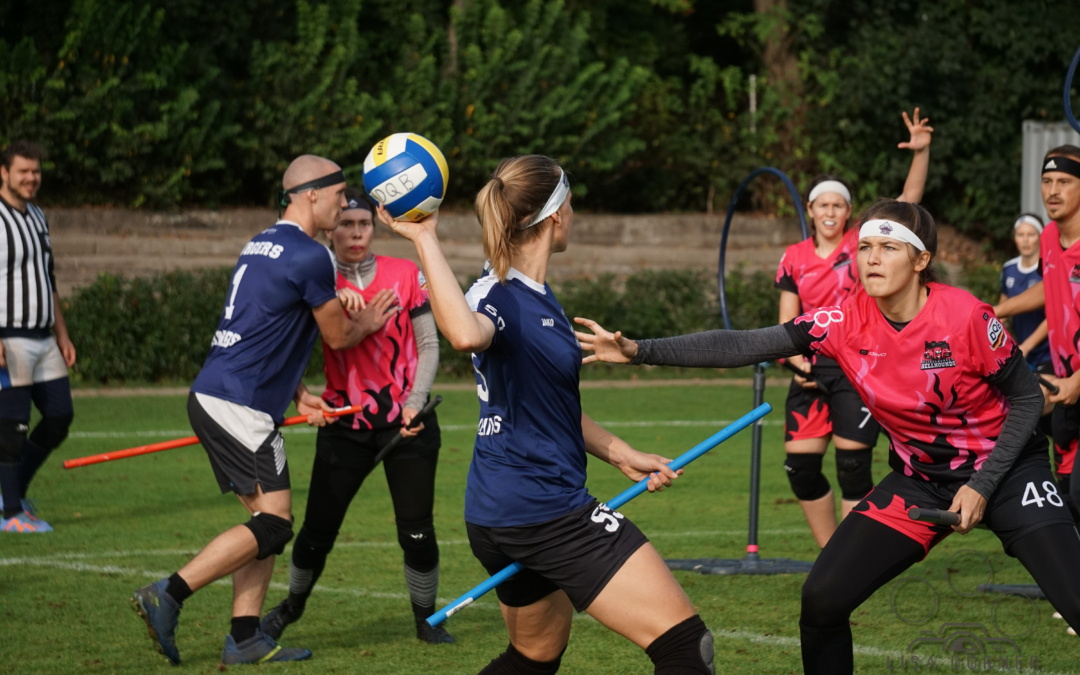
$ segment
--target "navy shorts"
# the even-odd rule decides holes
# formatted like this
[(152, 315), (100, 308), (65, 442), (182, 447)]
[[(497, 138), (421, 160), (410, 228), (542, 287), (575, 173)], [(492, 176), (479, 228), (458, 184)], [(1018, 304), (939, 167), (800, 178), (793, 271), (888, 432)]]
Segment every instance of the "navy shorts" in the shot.
[[(1025, 451), (1005, 475), (988, 501), (982, 523), (1000, 539), (1006, 552), (1011, 555), (1010, 547), (1019, 539), (1030, 532), (1052, 524), (1075, 524), (1051, 473), (1044, 442), (1042, 452)], [(852, 510), (880, 522), (921, 543), (926, 552), (954, 531), (949, 527), (909, 519), (906, 512), (912, 507), (948, 509), (956, 492), (967, 481), (951, 483), (929, 482), (904, 476), (892, 471)]]
[(261, 485), (263, 493), (290, 489), (289, 469), (284, 450), (284, 439), (268, 415), (216, 399), (209, 400), (248, 412), (251, 418), (266, 416), (253, 426), (240, 425), (223, 415), (216, 416), (202, 406), (195, 393), (190, 393), (188, 403), (189, 422), (207, 454), (222, 494), (231, 491), (239, 495), (255, 494), (257, 485)]
[(630, 556), (648, 542), (648, 538), (628, 519), (595, 500), (593, 503), (553, 520), (534, 525), (513, 527), (484, 527), (467, 522), (467, 530), (473, 553), (490, 574), (495, 574), (514, 562), (520, 562), (525, 568), (495, 588), (501, 603), (510, 607), (521, 607), (530, 605), (560, 589), (566, 593), (577, 611), (585, 611)]
[(878, 438), (880, 427), (847, 377), (837, 368), (823, 368), (814, 372), (815, 380), (825, 385), (830, 392), (827, 396), (817, 389), (805, 389), (792, 379), (785, 405), (785, 441), (820, 438), (831, 435), (858, 442), (868, 447), (874, 447)]

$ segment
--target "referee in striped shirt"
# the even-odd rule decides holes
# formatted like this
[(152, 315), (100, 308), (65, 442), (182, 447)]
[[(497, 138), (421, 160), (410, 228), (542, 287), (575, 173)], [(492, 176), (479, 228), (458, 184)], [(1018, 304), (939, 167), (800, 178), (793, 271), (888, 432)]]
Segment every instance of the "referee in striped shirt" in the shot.
[[(12, 143), (0, 157), (0, 221), (4, 227), (0, 239), (0, 259), (7, 267), (0, 276), (0, 488), (3, 504), (0, 533), (35, 533), (52, 531), (49, 524), (39, 518), (26, 494), (31, 481), (50, 453), (67, 437), (73, 414), (68, 368), (76, 362), (76, 350), (70, 339), (58, 301), (47, 221), (41, 209), (31, 202), (40, 187), (42, 150), (36, 145), (22, 140)], [(30, 433), (29, 424), (32, 404), (38, 409), (41, 419)]]

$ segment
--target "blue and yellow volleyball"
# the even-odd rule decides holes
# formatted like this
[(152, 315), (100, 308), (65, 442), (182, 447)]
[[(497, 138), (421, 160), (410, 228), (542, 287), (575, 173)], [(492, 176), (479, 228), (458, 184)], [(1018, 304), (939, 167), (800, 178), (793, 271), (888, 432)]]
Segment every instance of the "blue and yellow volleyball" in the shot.
[(436, 145), (424, 137), (414, 133), (395, 133), (381, 140), (372, 148), (364, 162), (363, 171), (363, 183), (367, 194), (385, 207), (394, 219), (416, 222), (437, 210), (446, 194), (449, 174), (445, 157)]

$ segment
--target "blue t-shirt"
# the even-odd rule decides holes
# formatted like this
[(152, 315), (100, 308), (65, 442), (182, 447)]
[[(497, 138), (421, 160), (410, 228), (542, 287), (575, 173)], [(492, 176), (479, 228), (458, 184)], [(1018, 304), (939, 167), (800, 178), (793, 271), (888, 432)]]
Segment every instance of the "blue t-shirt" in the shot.
[[(1003, 267), (1001, 282), (1001, 293), (1008, 297), (1016, 296), (1042, 280), (1041, 261), (1031, 268), (1022, 268), (1020, 256), (1006, 262)], [(1018, 343), (1023, 342), (1045, 319), (1045, 310), (1039, 309), (1013, 316), (1011, 320), (1013, 336)], [(1026, 361), (1032, 368), (1051, 361), (1048, 341), (1044, 340), (1026, 355)]]
[(497, 328), (489, 349), (472, 357), (480, 407), (480, 417), (467, 484), (464, 519), (470, 523), (490, 527), (518, 526), (545, 522), (584, 506), (592, 500), (585, 487), (587, 461), (582, 431), (579, 386), (581, 351), (570, 324), (548, 284), (541, 285), (512, 269), (503, 285), (492, 274), (476, 281), (466, 296), (470, 307), (490, 318)]
[(336, 270), (332, 255), (326, 247), (312, 239), (295, 223), (280, 221), (252, 239), (241, 252), (226, 295), (224, 308), (207, 358), (190, 390), (266, 412), (279, 424), (296, 391), (310, 357), (318, 329), (312, 310), (336, 297)]

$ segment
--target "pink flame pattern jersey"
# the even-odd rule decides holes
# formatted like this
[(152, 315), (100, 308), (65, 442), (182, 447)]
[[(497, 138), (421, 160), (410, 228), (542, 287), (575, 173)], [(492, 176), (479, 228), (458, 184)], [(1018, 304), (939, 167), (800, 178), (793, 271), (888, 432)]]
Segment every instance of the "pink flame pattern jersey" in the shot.
[[(1059, 377), (1069, 377), (1080, 368), (1080, 241), (1063, 250), (1060, 241), (1060, 232), (1056, 221), (1051, 221), (1043, 231), (1040, 241), (1045, 299), (1045, 307), (1048, 329), (1048, 342), (1055, 374)], [(1077, 449), (1077, 438), (1054, 438), (1057, 469), (1061, 474), (1071, 474)]]
[(838, 306), (824, 307), (803, 314), (793, 322), (800, 330), (803, 349), (837, 360), (871, 412), (890, 437), (890, 466), (902, 474), (924, 480), (965, 480), (980, 467), (995, 445), (1008, 405), (1002, 394), (985, 379), (997, 373), (1017, 346), (987, 305), (962, 290), (931, 282), (926, 305), (913, 320), (899, 331), (884, 318), (874, 301), (861, 289)]

